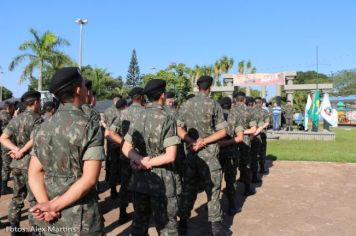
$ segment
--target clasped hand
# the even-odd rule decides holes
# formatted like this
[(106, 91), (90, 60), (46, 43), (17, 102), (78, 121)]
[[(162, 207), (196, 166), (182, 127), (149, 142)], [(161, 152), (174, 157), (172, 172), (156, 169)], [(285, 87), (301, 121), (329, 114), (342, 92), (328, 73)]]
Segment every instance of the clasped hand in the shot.
[(132, 169), (139, 170), (147, 170), (152, 169), (152, 166), (150, 162), (150, 157), (146, 156), (148, 157), (142, 157), (144, 158), (134, 160), (130, 160), (130, 165)]
[(207, 145), (204, 140), (203, 138), (198, 138), (194, 143), (190, 143), (188, 146), (188, 147), (191, 151), (196, 152), (202, 149)]
[(33, 217), (39, 221), (48, 222), (52, 221), (60, 217), (60, 213), (55, 211), (53, 208), (53, 202), (59, 197), (57, 197), (52, 200), (44, 203), (39, 203), (37, 204), (28, 211), (31, 213), (32, 213)]
[(7, 154), (10, 155), (11, 158), (17, 160), (22, 158), (23, 156), (23, 154), (19, 148), (15, 149), (13, 149), (8, 152)]

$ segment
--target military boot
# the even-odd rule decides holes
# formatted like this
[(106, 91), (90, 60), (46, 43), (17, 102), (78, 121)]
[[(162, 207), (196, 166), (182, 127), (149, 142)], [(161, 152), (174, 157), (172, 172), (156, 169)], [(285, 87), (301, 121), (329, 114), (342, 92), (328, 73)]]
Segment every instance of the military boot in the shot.
[(119, 196), (118, 195), (116, 188), (116, 185), (115, 187), (111, 187), (111, 191), (110, 196), (111, 199), (115, 199)]
[(120, 208), (120, 213), (118, 221), (118, 224), (121, 225), (126, 223), (131, 220), (131, 219), (130, 215), (126, 212), (126, 208)]
[(224, 227), (222, 223), (223, 222), (213, 222), (211, 223), (212, 231), (212, 235), (215, 236), (228, 236), (228, 232), (227, 231)]
[(247, 196), (245, 197), (253, 195), (257, 192), (253, 189), (252, 189), (250, 184), (249, 183), (245, 183), (245, 189), (244, 196)]
[(252, 175), (252, 181), (250, 182), (257, 184), (262, 183), (262, 181), (259, 177), (258, 179), (258, 175), (257, 172), (253, 172)]
[(187, 220), (183, 219), (180, 219), (179, 223), (178, 224), (178, 231), (179, 235), (186, 235), (187, 233)]

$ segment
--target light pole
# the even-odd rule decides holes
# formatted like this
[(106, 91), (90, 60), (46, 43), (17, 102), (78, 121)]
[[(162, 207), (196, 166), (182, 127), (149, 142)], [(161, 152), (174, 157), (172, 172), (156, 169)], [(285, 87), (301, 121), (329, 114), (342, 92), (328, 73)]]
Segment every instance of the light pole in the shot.
[(75, 21), (75, 22), (80, 25), (80, 41), (79, 56), (79, 67), (81, 70), (82, 62), (82, 41), (83, 25), (84, 25), (88, 23), (88, 20), (86, 19), (82, 19), (80, 18)]

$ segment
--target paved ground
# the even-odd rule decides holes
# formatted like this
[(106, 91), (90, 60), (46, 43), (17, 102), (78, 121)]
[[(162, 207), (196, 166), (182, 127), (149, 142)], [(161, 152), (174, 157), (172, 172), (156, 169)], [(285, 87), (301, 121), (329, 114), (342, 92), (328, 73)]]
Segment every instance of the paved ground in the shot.
[[(232, 217), (224, 216), (225, 224), (232, 230), (232, 235), (247, 236), (298, 236), (302, 235), (309, 236), (315, 235), (330, 236), (341, 236), (356, 235), (356, 199), (356, 164), (344, 164), (309, 162), (294, 162), (276, 161), (270, 164), (270, 173), (263, 178), (262, 186), (256, 186), (257, 194), (246, 199), (238, 193), (237, 200), (241, 207), (241, 212)], [(131, 222), (119, 227), (115, 222), (118, 216), (118, 210), (116, 202), (108, 198), (108, 190), (100, 195), (105, 221), (105, 232), (109, 235), (129, 235)], [(188, 224), (189, 230), (189, 235), (209, 235), (209, 226), (207, 221), (206, 200), (205, 194), (200, 194), (194, 208), (192, 217)], [(6, 220), (7, 208), (11, 195), (9, 194), (0, 198), (0, 211), (2, 215), (1, 220)], [(150, 228), (150, 235), (157, 235), (154, 228)], [(29, 224), (24, 220), (20, 224), (26, 228)], [(0, 235), (9, 235), (5, 230), (1, 230)], [(223, 196), (223, 209), (226, 209), (226, 202)]]

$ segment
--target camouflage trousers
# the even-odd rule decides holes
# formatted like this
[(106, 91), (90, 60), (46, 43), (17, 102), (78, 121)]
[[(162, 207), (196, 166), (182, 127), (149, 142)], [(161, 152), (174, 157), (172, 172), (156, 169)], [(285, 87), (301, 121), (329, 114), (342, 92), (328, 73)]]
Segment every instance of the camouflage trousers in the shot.
[(108, 178), (110, 186), (114, 188), (118, 184), (121, 182), (120, 177), (120, 149), (108, 148), (107, 153), (107, 158), (109, 161), (109, 163), (107, 163), (107, 167), (109, 171), (109, 175), (110, 174)]
[[(1, 181), (5, 182), (9, 181), (11, 170), (10, 166), (12, 159), (8, 154), (7, 156), (7, 151), (4, 152), (2, 151), (1, 157), (2, 159), (1, 177)], [(1, 148), (3, 149), (3, 147)]]
[(150, 219), (151, 214), (152, 214), (157, 232), (161, 236), (178, 236), (177, 225), (177, 213), (178, 205), (176, 197), (155, 196), (137, 192), (134, 192), (134, 216), (131, 235), (134, 236), (148, 236), (148, 231)]
[(121, 157), (120, 155), (120, 165), (119, 163), (120, 170), (119, 172), (121, 181), (121, 185), (119, 193), (119, 204), (120, 208), (126, 208), (128, 205), (132, 195), (131, 191), (128, 190), (128, 185), (131, 177), (132, 171), (131, 166), (130, 168), (130, 163), (128, 159), (122, 155)]
[(264, 132), (260, 134), (262, 144), (261, 142), (261, 144), (259, 152), (261, 164), (262, 165), (264, 166), (265, 164), (266, 155), (267, 145), (267, 137), (266, 132), (265, 134)]
[(237, 171), (238, 163), (237, 158), (236, 158), (232, 156), (227, 156), (222, 153), (221, 153), (219, 158), (222, 169), (224, 174), (224, 178), (226, 183), (226, 192), (227, 196), (231, 198), (235, 195), (236, 191), (236, 185), (235, 187)]
[[(8, 219), (11, 224), (16, 224), (20, 222), (21, 218), (21, 211), (24, 206), (24, 201), (27, 195), (27, 199), (29, 202), (31, 207), (35, 205), (36, 201), (29, 187), (28, 182), (28, 177), (27, 170), (18, 169), (14, 168), (13, 170), (12, 168), (13, 182), (14, 185), (13, 190), (13, 196), (11, 201), (9, 207)], [(33, 218), (31, 214), (29, 214), (29, 221), (31, 226), (36, 225), (33, 223), (35, 223)]]
[(239, 164), (240, 178), (244, 184), (249, 184), (251, 183), (251, 172), (250, 163), (251, 165), (250, 147), (244, 143), (240, 143), (238, 146), (239, 150), (239, 160), (238, 164)]
[(210, 170), (209, 166), (201, 159), (198, 156), (195, 160), (186, 164), (183, 182), (183, 189), (179, 206), (179, 217), (182, 219), (189, 219), (197, 196), (198, 190), (198, 184), (203, 181), (206, 194), (207, 194), (208, 204), (208, 220), (211, 222), (217, 222), (222, 220), (222, 213), (220, 201), (221, 185), (222, 177), (222, 173), (221, 169), (215, 170)]
[(260, 150), (262, 145), (262, 141), (260, 137), (261, 136), (255, 136), (251, 141), (251, 153), (250, 151), (251, 157), (251, 169), (252, 173), (257, 173), (258, 169), (258, 166), (260, 162)]

